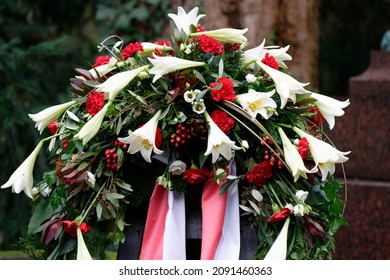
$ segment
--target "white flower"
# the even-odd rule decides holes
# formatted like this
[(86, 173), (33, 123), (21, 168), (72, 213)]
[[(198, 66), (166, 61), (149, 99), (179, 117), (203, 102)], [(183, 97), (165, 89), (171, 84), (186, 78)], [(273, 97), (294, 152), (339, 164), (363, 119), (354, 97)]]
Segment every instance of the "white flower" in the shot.
[(71, 101), (69, 102), (49, 107), (35, 114), (28, 114), (29, 117), (35, 122), (36, 122), (35, 126), (39, 131), (41, 135), (43, 131), (50, 123), (51, 123), (59, 118), (62, 113), (75, 104), (76, 104), (76, 101)]
[(188, 60), (183, 59), (175, 57), (160, 57), (156, 56), (153, 58), (148, 58), (151, 63), (153, 64), (153, 68), (149, 69), (149, 73), (155, 75), (152, 82), (154, 83), (156, 81), (164, 75), (175, 71), (189, 68), (201, 66), (205, 65), (205, 63), (203, 62), (199, 62)]
[(145, 57), (151, 55), (154, 51), (155, 53), (156, 48), (162, 51), (169, 51), (173, 49), (171, 47), (166, 45), (167, 44), (161, 45), (160, 45), (148, 42), (142, 42), (141, 44), (143, 48), (143, 52), (141, 52), (139, 53), (141, 57)]
[(248, 83), (252, 83), (256, 82), (257, 79), (255, 75), (251, 74), (247, 74), (245, 78)]
[(307, 191), (299, 190), (298, 190), (295, 195), (297, 199), (301, 201), (301, 202), (305, 202), (305, 201), (307, 198), (309, 193)]
[(118, 140), (122, 142), (130, 145), (128, 149), (128, 153), (133, 154), (140, 152), (142, 156), (147, 162), (151, 162), (151, 157), (152, 151), (157, 154), (161, 154), (164, 152), (157, 148), (155, 142), (158, 123), (159, 118), (161, 114), (161, 110), (159, 110), (148, 122), (141, 127), (137, 129), (133, 132), (129, 130), (129, 136), (124, 138), (118, 138)]
[(182, 161), (180, 160), (176, 160), (172, 162), (169, 167), (168, 170), (173, 175), (180, 175), (186, 171), (187, 167), (187, 165)]
[(335, 122), (335, 116), (339, 117), (344, 115), (344, 113), (343, 109), (347, 107), (350, 103), (348, 99), (344, 101), (340, 101), (335, 99), (328, 96), (323, 95), (311, 92), (311, 97), (312, 97), (317, 100), (314, 102), (317, 106), (317, 107), (321, 114), (327, 122), (331, 130), (334, 126)]
[(193, 101), (195, 100), (197, 95), (200, 93), (200, 90), (186, 90), (188, 91), (184, 92), (183, 96), (185, 101), (189, 103), (195, 102)]
[(200, 114), (204, 113), (206, 109), (206, 107), (204, 103), (204, 101), (205, 100), (201, 99), (200, 100), (193, 103), (192, 108), (192, 109), (195, 113)]
[(317, 171), (317, 169), (315, 166), (312, 170), (308, 170), (305, 166), (303, 161), (296, 147), (290, 141), (282, 129), (279, 126), (278, 131), (279, 133), (283, 144), (284, 156), (286, 163), (289, 168), (290, 171), (294, 178), (294, 182), (298, 180), (299, 176), (301, 176), (307, 179), (307, 173), (313, 173)]
[(198, 22), (201, 18), (205, 16), (204, 14), (197, 15), (199, 8), (197, 7), (193, 8), (188, 14), (185, 11), (182, 7), (178, 7), (178, 12), (177, 14), (169, 13), (168, 15), (174, 22), (179, 32), (183, 31), (187, 35), (191, 33), (190, 29), (191, 25), (197, 26)]
[(264, 119), (268, 119), (273, 113), (272, 108), (277, 108), (276, 102), (270, 97), (274, 94), (275, 90), (268, 92), (257, 92), (253, 89), (249, 89), (248, 93), (237, 95), (236, 100), (242, 107), (252, 118), (256, 118), (257, 114), (260, 114)]
[(291, 76), (273, 68), (261, 62), (258, 62), (259, 66), (271, 77), (275, 84), (276, 90), (280, 97), (281, 101), (281, 108), (282, 110), (285, 106), (289, 98), (295, 103), (296, 99), (296, 94), (300, 94), (307, 93), (307, 90), (303, 88), (310, 83), (302, 83), (296, 80)]
[(333, 175), (335, 168), (335, 163), (342, 163), (347, 161), (349, 159), (345, 156), (350, 153), (350, 151), (346, 152), (342, 152), (338, 150), (333, 146), (303, 131), (296, 127), (294, 127), (294, 131), (300, 136), (306, 138), (309, 144), (309, 149), (315, 163), (321, 171), (323, 181), (326, 180), (327, 175), (329, 174)]
[(171, 188), (172, 184), (171, 180), (170, 180), (163, 175), (162, 175), (158, 177), (156, 181), (158, 185), (159, 185), (167, 189)]
[(110, 77), (104, 82), (103, 83), (96, 86), (95, 89), (96, 91), (108, 93), (109, 95), (109, 100), (114, 100), (117, 95), (120, 92), (136, 77), (149, 66), (144, 66), (135, 69), (122, 72), (116, 74)]
[(300, 204), (296, 205), (293, 208), (292, 212), (293, 212), (295, 216), (298, 216), (303, 217), (306, 212), (305, 209), (304, 205)]
[(96, 78), (98, 77), (97, 72), (101, 78), (102, 75), (103, 76), (104, 76), (110, 72), (115, 69), (119, 66), (118, 61), (115, 57), (112, 57), (108, 60), (110, 61), (106, 64), (101, 65), (89, 70), (89, 71), (94, 78)]
[(190, 34), (191, 37), (197, 37), (203, 35), (205, 35), (214, 39), (224, 44), (234, 44), (234, 43), (246, 45), (248, 40), (247, 39), (244, 35), (248, 30), (248, 28), (243, 29), (225, 28), (221, 28), (223, 29), (219, 29), (210, 31), (198, 32)]
[(290, 221), (290, 217), (288, 217), (285, 221), (285, 222), (281, 231), (272, 246), (267, 254), (264, 259), (265, 260), (286, 260), (287, 254), (287, 245), (288, 229)]
[[(288, 46), (281, 48), (277, 46), (273, 46), (265, 47), (265, 38), (262, 43), (259, 46), (245, 51), (243, 57), (243, 64), (253, 61), (256, 63), (260, 62), (265, 58), (265, 54), (268, 53), (275, 58), (275, 59), (280, 67), (287, 68), (287, 67), (284, 62), (284, 60), (290, 60), (293, 58), (288, 54), (287, 53), (288, 48), (289, 50), (289, 46)], [(253, 69), (254, 68), (253, 63), (249, 65), (248, 64), (248, 68)]]
[(208, 134), (208, 138), (207, 149), (204, 155), (206, 156), (212, 153), (212, 163), (215, 163), (221, 154), (226, 160), (231, 160), (233, 155), (232, 150), (238, 150), (241, 148), (236, 146), (234, 141), (230, 140), (230, 139), (215, 123), (206, 111), (204, 113), (209, 126)]
[(22, 191), (30, 198), (33, 198), (32, 188), (33, 190), (33, 171), (35, 162), (38, 155), (42, 147), (44, 141), (40, 141), (36, 147), (30, 155), (25, 160), (14, 172), (10, 177), (6, 183), (1, 186), (2, 189), (7, 188), (12, 186), (12, 191), (18, 194)]
[(92, 258), (84, 241), (80, 227), (77, 227), (76, 231), (77, 233), (77, 260), (92, 260)]
[(106, 114), (108, 108), (112, 103), (110, 100), (103, 108), (86, 123), (74, 137), (74, 138), (83, 140), (83, 145), (87, 144), (97, 133), (99, 130), (102, 122)]

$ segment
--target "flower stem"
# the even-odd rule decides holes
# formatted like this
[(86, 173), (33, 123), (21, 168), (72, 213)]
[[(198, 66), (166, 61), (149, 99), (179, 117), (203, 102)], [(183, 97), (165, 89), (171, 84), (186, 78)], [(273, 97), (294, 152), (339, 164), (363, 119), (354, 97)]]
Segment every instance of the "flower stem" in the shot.
[(95, 197), (91, 203), (90, 204), (86, 211), (83, 214), (83, 215), (79, 221), (79, 227), (85, 219), (87, 215), (90, 211), (100, 195), (100, 194), (104, 188), (105, 186), (105, 182), (100, 189), (98, 191)]

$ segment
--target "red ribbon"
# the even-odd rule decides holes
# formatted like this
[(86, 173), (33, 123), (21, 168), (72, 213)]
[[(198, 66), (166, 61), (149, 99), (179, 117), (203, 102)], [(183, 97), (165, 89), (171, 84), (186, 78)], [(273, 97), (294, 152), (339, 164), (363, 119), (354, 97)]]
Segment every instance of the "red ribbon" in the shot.
[(146, 222), (142, 244), (140, 258), (142, 260), (163, 260), (163, 246), (165, 226), (166, 217), (168, 210), (168, 193), (167, 189), (156, 183), (155, 187), (150, 200)]

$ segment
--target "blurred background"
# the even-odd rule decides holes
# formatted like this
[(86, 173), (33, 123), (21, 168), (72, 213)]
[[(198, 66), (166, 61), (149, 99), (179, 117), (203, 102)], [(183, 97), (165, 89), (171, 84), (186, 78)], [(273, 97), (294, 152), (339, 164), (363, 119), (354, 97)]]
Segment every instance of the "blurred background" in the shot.
[[(207, 30), (225, 27), (242, 28), (248, 27), (249, 48), (257, 46), (266, 38), (266, 45), (290, 46), (289, 52), (294, 62), (286, 64), (301, 82), (310, 82), (308, 89), (327, 95), (348, 99), (350, 78), (359, 75), (369, 67), (371, 50), (380, 50), (380, 43), (385, 32), (390, 29), (390, 0), (288, 0), (231, 0), (225, 1), (209, 0), (94, 0), (75, 1), (69, 0), (48, 1), (44, 0), (0, 0), (0, 184), (4, 184), (12, 173), (31, 152), (39, 141), (39, 134), (27, 114), (39, 111), (49, 106), (68, 101), (70, 97), (69, 78), (75, 75), (74, 68), (88, 68), (98, 54), (96, 46), (105, 38), (114, 34), (121, 36), (125, 42), (146, 41), (152, 42), (165, 38), (169, 27), (167, 13), (177, 13), (177, 6), (183, 6), (187, 12), (197, 5), (206, 16), (200, 21)], [(0, 250), (14, 250), (18, 237), (24, 236), (31, 213), (28, 199), (22, 194), (18, 195), (12, 194), (10, 189), (0, 190)], [(38, 181), (47, 167), (44, 152), (41, 152), (34, 175)], [(353, 255), (341, 254), (339, 258), (358, 258)], [(389, 251), (379, 258), (390, 257)]]

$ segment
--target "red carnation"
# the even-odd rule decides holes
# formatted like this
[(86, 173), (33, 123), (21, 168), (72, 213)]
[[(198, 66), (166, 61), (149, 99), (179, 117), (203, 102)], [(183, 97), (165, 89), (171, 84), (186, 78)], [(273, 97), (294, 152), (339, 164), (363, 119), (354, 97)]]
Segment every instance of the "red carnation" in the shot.
[(212, 38), (205, 35), (201, 35), (198, 39), (199, 43), (199, 47), (205, 52), (207, 53), (210, 52), (214, 53), (216, 55), (220, 55), (224, 53), (224, 45), (215, 39)]
[(279, 212), (275, 213), (269, 217), (268, 222), (272, 222), (273, 223), (285, 220), (286, 218), (290, 216), (291, 212), (292, 211), (288, 208), (282, 208)]
[(90, 114), (93, 116), (95, 115), (103, 108), (104, 104), (104, 93), (97, 92), (93, 91), (94, 92), (89, 92), (87, 97), (86, 104), (86, 108), (89, 114)]
[(96, 67), (107, 64), (109, 63), (110, 57), (106, 55), (102, 56), (98, 56), (95, 61), (95, 64), (92, 65), (95, 67)]
[[(64, 230), (73, 237), (75, 237), (77, 236), (77, 232), (76, 231), (79, 224), (75, 221), (71, 221), (67, 220), (65, 221), (63, 221)], [(83, 222), (82, 224), (81, 222), (80, 229), (82, 234), (86, 234), (91, 228), (91, 226), (90, 226)]]
[(138, 51), (139, 51), (143, 52), (144, 50), (141, 42), (137, 42), (135, 43), (131, 43), (124, 48), (121, 53), (124, 60), (126, 60), (132, 56), (132, 55)]
[[(230, 101), (234, 101), (236, 96), (233, 87), (233, 83), (231, 79), (224, 77), (220, 77), (217, 82), (211, 82), (210, 86), (212, 90), (212, 96), (215, 101), (225, 100)], [(217, 87), (220, 84), (222, 84), (222, 87), (214, 90), (213, 88)]]
[(52, 135), (54, 135), (56, 133), (57, 129), (58, 120), (56, 120), (54, 121), (48, 125), (48, 129), (49, 129)]
[(262, 162), (254, 166), (254, 167), (246, 176), (248, 182), (253, 184), (258, 187), (260, 187), (264, 185), (268, 179), (272, 177), (272, 166), (270, 162), (266, 160)]
[(298, 151), (300, 155), (303, 160), (307, 158), (309, 153), (309, 149), (308, 146), (309, 144), (307, 139), (305, 138), (307, 137), (302, 137), (298, 143)]
[(277, 70), (279, 69), (279, 66), (277, 62), (273, 56), (269, 55), (269, 53), (266, 53), (264, 58), (263, 58), (261, 62), (262, 62), (270, 67), (271, 67)]
[(234, 127), (234, 121), (233, 119), (229, 117), (227, 113), (221, 110), (215, 110), (210, 115), (212, 119), (222, 131), (226, 134)]
[(204, 182), (208, 177), (209, 173), (209, 172), (207, 169), (203, 168), (201, 169), (193, 168), (191, 169), (187, 169), (183, 174), (183, 180), (192, 185), (197, 185)]

